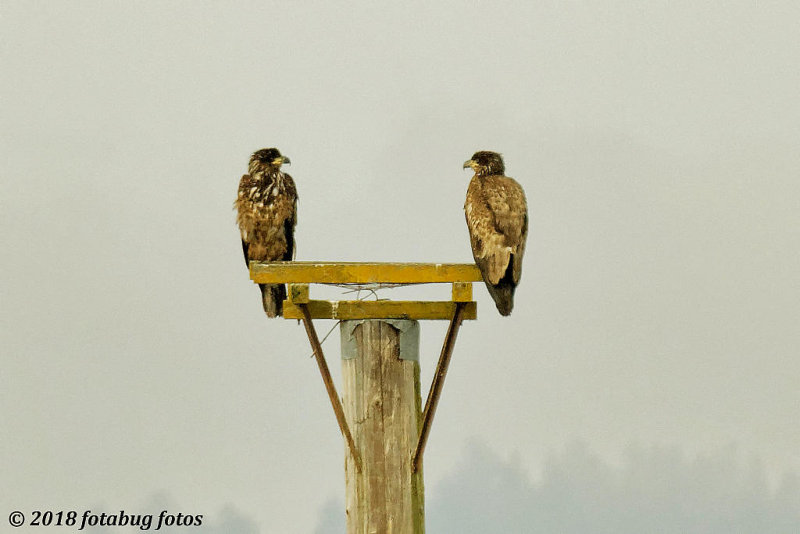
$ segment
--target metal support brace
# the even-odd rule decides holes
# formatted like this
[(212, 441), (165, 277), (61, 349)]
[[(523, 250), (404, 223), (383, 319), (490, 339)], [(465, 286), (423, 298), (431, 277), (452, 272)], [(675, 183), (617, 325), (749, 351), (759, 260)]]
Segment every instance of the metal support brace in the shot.
[(417, 472), (420, 466), (423, 454), (430, 431), (433, 419), (438, 403), (459, 328), (463, 319), (463, 312), (466, 302), (457, 302), (453, 318), (451, 319), (431, 386), (424, 410), (422, 427), (416, 449), (413, 456), (413, 472)]
[(337, 393), (322, 351), (322, 348), (315, 329), (306, 303), (297, 303), (296, 305), (302, 310), (304, 326), (313, 350), (324, 383), (334, 411), (340, 430), (347, 442), (351, 454), (354, 460), (358, 472), (361, 472), (362, 466), (361, 459), (349, 429), (338, 394)]

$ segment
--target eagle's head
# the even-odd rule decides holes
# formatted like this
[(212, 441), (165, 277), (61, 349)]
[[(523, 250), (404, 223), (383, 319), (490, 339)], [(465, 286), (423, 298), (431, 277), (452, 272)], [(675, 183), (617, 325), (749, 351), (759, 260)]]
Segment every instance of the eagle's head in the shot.
[(257, 170), (268, 171), (278, 171), (282, 164), (292, 164), (289, 158), (281, 155), (280, 151), (276, 148), (266, 148), (257, 151), (252, 154), (249, 164), (251, 174)]
[(471, 158), (464, 163), (463, 168), (472, 168), (477, 176), (500, 175), (504, 175), (505, 170), (502, 156), (498, 153), (490, 151), (477, 151)]

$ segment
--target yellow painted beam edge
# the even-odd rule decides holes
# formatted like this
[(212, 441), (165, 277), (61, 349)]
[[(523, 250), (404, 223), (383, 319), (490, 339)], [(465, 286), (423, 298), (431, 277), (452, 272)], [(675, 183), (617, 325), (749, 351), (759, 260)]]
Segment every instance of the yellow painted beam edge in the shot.
[(369, 262), (250, 262), (250, 278), (256, 283), (330, 283), (334, 284), (359, 283), (433, 283), (476, 282), (482, 280), (480, 272), (475, 264), (463, 263), (411, 263)]
[[(365, 319), (404, 319), (427, 320), (448, 320), (452, 318), (455, 310), (455, 303), (450, 301), (335, 301), (311, 300), (307, 303), (310, 315), (314, 319), (331, 319), (342, 320)], [(286, 299), (283, 309), (283, 318), (288, 319), (302, 319), (302, 313), (298, 307)], [(473, 320), (477, 318), (477, 303), (473, 301), (466, 303), (463, 316), (464, 320)]]

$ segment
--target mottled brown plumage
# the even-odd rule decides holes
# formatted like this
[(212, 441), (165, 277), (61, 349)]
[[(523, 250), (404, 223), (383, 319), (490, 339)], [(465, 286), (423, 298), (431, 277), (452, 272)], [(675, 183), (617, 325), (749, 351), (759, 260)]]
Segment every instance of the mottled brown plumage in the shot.
[(527, 203), (523, 189), (514, 179), (504, 176), (505, 169), (501, 155), (487, 151), (478, 151), (464, 164), (464, 168), (471, 167), (475, 173), (469, 184), (464, 208), (471, 241), (473, 256), (499, 312), (505, 317), (513, 310), (513, 297), (515, 289), (520, 280), (522, 264), (528, 229)]
[[(280, 171), (281, 165), (290, 162), (289, 158), (282, 156), (276, 147), (256, 151), (250, 158), (248, 174), (243, 175), (240, 181), (235, 206), (245, 260), (248, 265), (251, 260), (262, 261), (292, 260), (295, 251), (294, 240), (294, 230), (296, 223), (297, 192), (292, 177)], [(282, 307), (286, 294), (285, 284), (259, 284), (262, 294), (262, 305), (268, 317), (282, 316)]]

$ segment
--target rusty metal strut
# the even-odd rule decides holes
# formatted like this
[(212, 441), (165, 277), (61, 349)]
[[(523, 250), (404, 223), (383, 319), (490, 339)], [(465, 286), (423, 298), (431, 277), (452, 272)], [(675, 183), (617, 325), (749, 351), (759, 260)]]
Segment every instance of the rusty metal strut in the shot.
[(347, 442), (350, 453), (354, 460), (358, 472), (362, 472), (362, 462), (358, 451), (356, 447), (344, 414), (343, 409), (324, 356), (320, 342), (312, 321), (311, 316), (306, 303), (297, 303), (296, 305), (302, 310), (304, 326), (315, 356), (320, 372), (334, 411), (341, 432)]
[(441, 393), (458, 332), (463, 319), (463, 313), (466, 302), (457, 302), (453, 317), (450, 322), (440, 356), (427, 399), (423, 415), (423, 421), (418, 442), (413, 457), (413, 472), (417, 472), (421, 464), (422, 457), (430, 431), (433, 419)]

